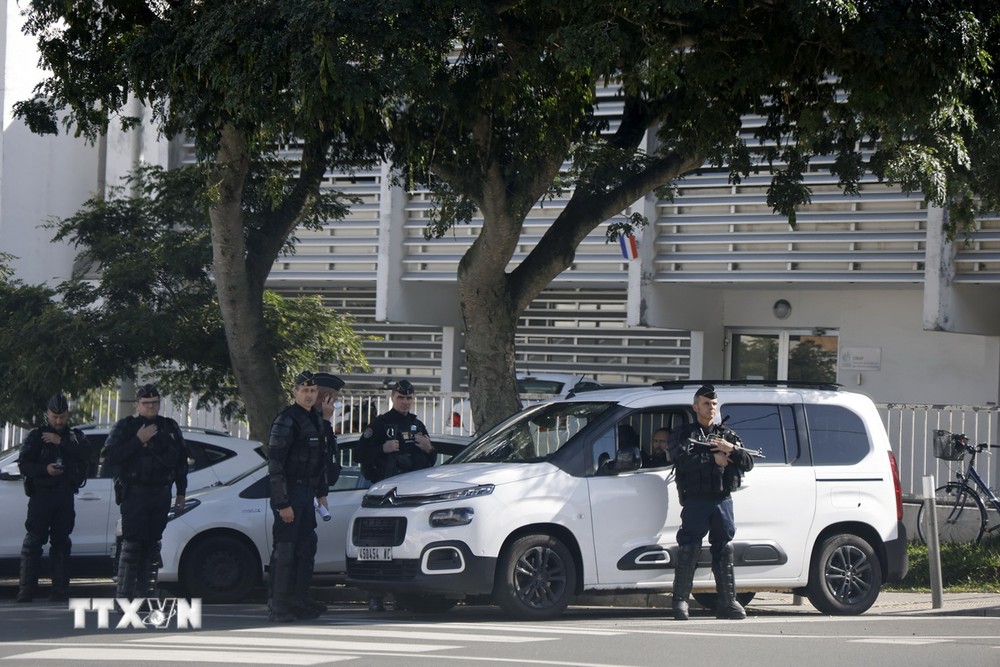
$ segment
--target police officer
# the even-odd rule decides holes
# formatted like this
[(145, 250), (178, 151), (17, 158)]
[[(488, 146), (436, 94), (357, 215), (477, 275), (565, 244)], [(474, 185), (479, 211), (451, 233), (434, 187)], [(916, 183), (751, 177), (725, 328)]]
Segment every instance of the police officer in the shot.
[[(673, 615), (676, 620), (688, 620), (688, 600), (704, 537), (708, 535), (718, 598), (716, 618), (737, 620), (746, 618), (745, 611), (736, 599), (732, 540), (735, 535), (735, 528), (731, 493), (740, 487), (743, 473), (753, 468), (753, 459), (740, 445), (739, 437), (731, 430), (714, 423), (718, 410), (717, 393), (712, 385), (703, 385), (695, 392), (693, 408), (697, 421), (677, 429), (671, 439), (671, 451), (675, 458), (675, 477), (681, 506), (681, 526), (677, 533), (678, 553), (673, 586)], [(692, 436), (709, 446), (691, 445), (689, 440)]]
[(21, 445), (19, 460), (19, 467), (29, 499), (25, 527), (27, 532), (22, 545), (19, 589), (16, 602), (29, 602), (33, 600), (37, 586), (39, 565), (43, 544), (50, 542), (49, 556), (52, 567), (50, 601), (66, 601), (68, 597), (69, 578), (70, 537), (75, 521), (74, 495), (86, 481), (90, 457), (90, 448), (85, 435), (79, 430), (68, 427), (68, 401), (62, 394), (53, 395), (47, 405), (47, 425), (31, 430)]
[[(415, 397), (415, 389), (411, 382), (403, 378), (393, 385), (390, 397), (392, 408), (371, 421), (356, 445), (356, 454), (361, 466), (362, 474), (373, 483), (400, 473), (432, 467), (437, 455), (424, 424), (411, 411)], [(369, 597), (369, 611), (385, 611), (384, 597), (377, 595)]]
[(363, 433), (357, 444), (356, 451), (363, 473), (373, 483), (400, 473), (432, 467), (437, 455), (424, 424), (411, 411), (415, 397), (415, 389), (411, 382), (404, 379), (396, 382), (391, 389), (391, 409), (373, 419)]
[(315, 408), (321, 415), (324, 421), (324, 429), (326, 437), (328, 470), (327, 475), (327, 481), (330, 487), (334, 486), (339, 478), (341, 470), (340, 454), (335, 427), (333, 423), (334, 414), (339, 404), (339, 393), (346, 383), (337, 376), (324, 372), (314, 373), (314, 380), (318, 388), (318, 396)]
[(115, 471), (116, 492), (119, 496), (122, 524), (122, 542), (118, 570), (117, 593), (118, 598), (150, 597), (155, 593), (157, 572), (160, 565), (160, 543), (171, 505), (171, 489), (176, 486), (176, 507), (183, 508), (187, 482), (188, 459), (186, 447), (179, 426), (174, 420), (159, 415), (160, 395), (155, 385), (145, 384), (136, 390), (137, 416), (128, 416), (118, 421), (110, 432), (105, 445), (105, 463)]
[(269, 620), (276, 622), (291, 622), (297, 619), (316, 618), (322, 613), (324, 605), (311, 601), (308, 597), (317, 545), (315, 503), (328, 509), (326, 429), (321, 413), (314, 410), (318, 397), (318, 389), (314, 374), (305, 370), (296, 377), (293, 392), (295, 402), (276, 416), (270, 433), (268, 457), (271, 494), (270, 503), (274, 513), (272, 554), (270, 564)]

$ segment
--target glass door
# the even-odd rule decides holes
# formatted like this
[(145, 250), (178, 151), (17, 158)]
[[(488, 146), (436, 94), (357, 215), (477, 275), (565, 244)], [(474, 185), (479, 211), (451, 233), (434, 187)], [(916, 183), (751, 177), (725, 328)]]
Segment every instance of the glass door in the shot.
[(838, 332), (826, 330), (746, 330), (732, 329), (727, 331), (727, 377), (736, 380), (770, 380), (816, 382), (837, 382), (837, 362)]

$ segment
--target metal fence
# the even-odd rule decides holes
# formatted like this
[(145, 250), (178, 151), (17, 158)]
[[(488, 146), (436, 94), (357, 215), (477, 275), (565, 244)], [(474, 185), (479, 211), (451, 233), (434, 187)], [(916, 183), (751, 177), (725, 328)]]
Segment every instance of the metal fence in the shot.
[[(948, 480), (965, 463), (944, 461), (934, 458), (932, 448), (932, 432), (937, 429), (966, 434), (972, 442), (998, 444), (998, 421), (1000, 414), (998, 406), (964, 406), (901, 404), (882, 404), (878, 406), (898, 463), (904, 499), (913, 500), (922, 493), (922, 476), (934, 474), (938, 486)], [(183, 426), (223, 431), (239, 437), (247, 437), (248, 430), (245, 422), (226, 423), (217, 412), (195, 409), (193, 400), (187, 403), (165, 400), (160, 413), (175, 419)], [(460, 432), (451, 425), (451, 407), (460, 401), (469, 398), (466, 392), (428, 394), (418, 397), (414, 410), (432, 434)], [(335, 418), (344, 432), (357, 431), (359, 420), (350, 418), (362, 412), (377, 414), (389, 409), (389, 396), (383, 392), (376, 394), (353, 394), (343, 398), (343, 407)], [(118, 419), (118, 397), (113, 391), (101, 398), (95, 416), (95, 423), (110, 424)], [(992, 488), (1000, 488), (1000, 463), (993, 456), (981, 455), (977, 460), (977, 470)], [(20, 427), (4, 425), (0, 442), (0, 452), (18, 446), (26, 432)]]

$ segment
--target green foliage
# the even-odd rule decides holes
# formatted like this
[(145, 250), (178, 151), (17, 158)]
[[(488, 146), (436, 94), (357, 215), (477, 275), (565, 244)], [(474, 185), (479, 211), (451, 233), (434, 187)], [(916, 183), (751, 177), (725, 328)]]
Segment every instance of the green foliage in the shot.
[[(940, 544), (942, 579), (944, 587), (949, 589), (1000, 593), (1000, 540), (988, 539), (979, 544)], [(903, 581), (894, 587), (898, 588), (931, 588), (927, 545), (912, 543), (908, 546), (909, 570)]]
[(103, 345), (102, 333), (92, 313), (73, 310), (58, 302), (56, 291), (40, 286), (31, 286), (7, 279), (0, 270), (0, 312), (5, 313), (0, 323), (0, 401), (0, 422), (35, 426), (44, 418), (45, 406), (50, 396), (58, 392), (73, 396), (81, 394), (91, 387), (105, 383), (124, 370), (110, 347)]
[[(0, 344), (12, 351), (0, 381), (0, 417), (37, 415), (38, 406), (59, 389), (75, 394), (130, 373), (142, 365), (164, 393), (185, 397), (196, 391), (198, 407), (219, 406), (224, 417), (234, 419), (246, 416), (230, 363), (228, 344), (211, 276), (212, 257), (206, 208), (212, 202), (199, 167), (166, 171), (146, 165), (127, 177), (124, 186), (112, 188), (106, 198), (92, 197), (77, 214), (51, 223), (59, 240), (68, 240), (80, 250), (77, 276), (52, 290), (0, 283), (0, 298), (15, 316), (0, 324)], [(327, 367), (340, 370), (370, 369), (361, 349), (362, 339), (351, 329), (351, 319), (324, 308), (318, 298), (286, 298), (266, 291), (264, 298), (265, 321), (274, 362), (289, 385), (297, 369)], [(23, 397), (20, 413), (4, 407), (17, 396)]]

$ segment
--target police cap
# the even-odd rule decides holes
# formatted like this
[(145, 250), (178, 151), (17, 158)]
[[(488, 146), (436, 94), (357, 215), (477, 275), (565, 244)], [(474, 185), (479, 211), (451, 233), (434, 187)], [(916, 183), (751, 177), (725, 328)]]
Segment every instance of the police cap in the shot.
[(392, 391), (404, 396), (411, 396), (415, 394), (415, 388), (409, 380), (401, 379), (394, 383), (392, 387)]
[(154, 384), (148, 383), (137, 388), (136, 393), (136, 399), (151, 398), (156, 398), (160, 397), (160, 393)]
[(68, 412), (69, 408), (67, 399), (63, 394), (57, 393), (50, 398), (47, 405), (47, 410), (55, 414), (62, 414)]
[(314, 381), (318, 386), (338, 391), (344, 387), (345, 382), (338, 377), (329, 373), (323, 372), (314, 373)]
[(695, 400), (703, 396), (710, 399), (716, 399), (717, 397), (716, 391), (713, 385), (707, 384), (701, 386), (695, 393)]
[(309, 371), (302, 371), (296, 376), (294, 381), (296, 386), (316, 386), (317, 383), (315, 375)]

